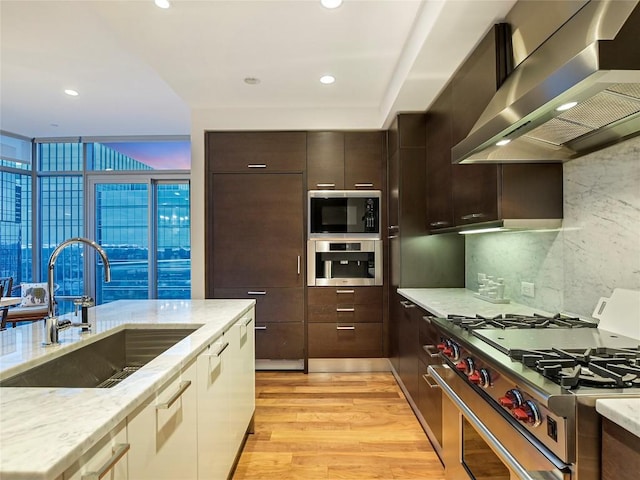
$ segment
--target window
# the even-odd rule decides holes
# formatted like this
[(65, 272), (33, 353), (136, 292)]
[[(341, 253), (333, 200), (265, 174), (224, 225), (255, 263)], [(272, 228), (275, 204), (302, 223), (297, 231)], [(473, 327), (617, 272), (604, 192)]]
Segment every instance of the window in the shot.
[[(46, 281), (48, 260), (55, 247), (68, 238), (85, 237), (96, 240), (108, 254), (112, 271), (112, 282), (104, 284), (102, 262), (92, 249), (80, 244), (68, 245), (57, 258), (54, 279), (59, 310), (62, 314), (73, 309), (73, 299), (84, 294), (94, 296), (98, 304), (124, 298), (190, 298), (190, 249), (189, 188), (190, 144), (186, 139), (131, 141), (54, 141), (50, 139), (40, 142), (3, 134), (0, 172), (0, 276), (11, 275), (16, 283), (28, 281)], [(31, 160), (31, 151), (36, 153), (36, 169)], [(36, 197), (38, 207), (35, 211), (31, 207)], [(32, 250), (34, 234), (38, 241)]]

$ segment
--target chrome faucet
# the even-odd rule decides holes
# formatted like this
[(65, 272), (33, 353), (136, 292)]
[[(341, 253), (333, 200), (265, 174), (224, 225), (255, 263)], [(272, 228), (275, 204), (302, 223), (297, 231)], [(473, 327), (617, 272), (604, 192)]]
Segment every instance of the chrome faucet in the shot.
[(79, 243), (83, 243), (92, 247), (98, 252), (101, 257), (104, 264), (105, 274), (105, 283), (109, 283), (111, 279), (110, 268), (110, 264), (106, 253), (99, 244), (93, 241), (82, 237), (74, 237), (64, 241), (56, 247), (49, 258), (48, 267), (48, 282), (47, 280), (49, 301), (48, 308), (48, 315), (45, 321), (45, 338), (43, 344), (48, 345), (58, 343), (58, 331), (74, 326), (82, 327), (84, 331), (87, 327), (86, 323), (76, 324), (69, 322), (59, 322), (55, 314), (54, 281), (54, 269), (57, 258), (63, 249), (69, 245)]

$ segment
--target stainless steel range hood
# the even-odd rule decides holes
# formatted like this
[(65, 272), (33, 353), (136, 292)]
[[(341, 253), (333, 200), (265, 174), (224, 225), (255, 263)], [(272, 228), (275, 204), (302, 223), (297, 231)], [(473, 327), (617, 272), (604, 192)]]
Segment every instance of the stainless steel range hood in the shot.
[[(569, 160), (640, 133), (640, 6), (638, 1), (614, 0), (591, 0), (514, 70), (497, 92), (467, 137), (452, 148), (452, 162), (459, 163), (561, 162)], [(556, 109), (576, 101), (576, 106), (562, 112)]]

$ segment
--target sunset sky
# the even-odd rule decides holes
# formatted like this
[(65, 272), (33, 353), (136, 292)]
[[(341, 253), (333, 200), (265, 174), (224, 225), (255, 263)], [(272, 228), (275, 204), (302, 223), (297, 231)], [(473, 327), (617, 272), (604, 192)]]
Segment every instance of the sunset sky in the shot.
[(191, 154), (189, 141), (172, 141), (168, 142), (132, 142), (110, 143), (102, 143), (106, 146), (159, 170), (170, 169), (182, 169), (189, 170), (191, 167)]

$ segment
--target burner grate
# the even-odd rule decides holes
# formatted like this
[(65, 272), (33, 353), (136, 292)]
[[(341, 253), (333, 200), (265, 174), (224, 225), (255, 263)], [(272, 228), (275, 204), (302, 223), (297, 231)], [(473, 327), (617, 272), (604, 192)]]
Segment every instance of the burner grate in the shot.
[(640, 385), (640, 349), (625, 349), (591, 348), (582, 350), (564, 350), (552, 348), (548, 350), (511, 350), (510, 358), (538, 371), (547, 378), (566, 388), (572, 389), (581, 386), (588, 386), (602, 388), (626, 388)]
[(487, 317), (479, 315), (472, 317), (457, 315), (450, 315), (446, 318), (456, 325), (466, 330), (472, 330), (489, 328), (508, 329), (530, 329), (553, 328), (593, 328), (598, 327), (596, 323), (587, 321), (574, 317), (564, 317), (559, 314), (553, 316), (506, 314), (491, 317)]

